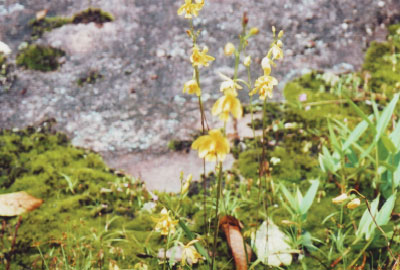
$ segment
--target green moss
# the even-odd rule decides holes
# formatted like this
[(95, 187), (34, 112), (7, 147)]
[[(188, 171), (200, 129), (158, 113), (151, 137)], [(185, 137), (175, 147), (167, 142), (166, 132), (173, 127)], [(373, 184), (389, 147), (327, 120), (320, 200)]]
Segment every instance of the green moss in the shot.
[(168, 143), (167, 147), (172, 151), (184, 151), (189, 152), (191, 147), (192, 141), (188, 140), (170, 140)]
[(399, 57), (400, 49), (400, 24), (392, 25), (388, 27), (389, 32), (388, 41), (380, 43), (376, 42), (372, 42), (370, 46), (366, 52), (365, 59), (363, 66), (363, 70), (369, 73), (371, 78), (369, 80), (369, 87), (372, 91), (386, 94), (390, 100), (394, 93), (398, 92), (400, 88), (399, 84), (400, 80), (400, 61)]
[[(117, 233), (137, 215), (142, 205), (149, 197), (140, 183), (121, 174), (115, 174), (105, 165), (100, 156), (89, 151), (71, 146), (65, 135), (57, 133), (38, 132), (32, 128), (20, 132), (0, 131), (0, 193), (9, 193), (23, 190), (36, 197), (44, 199), (44, 203), (39, 209), (23, 215), (23, 221), (18, 232), (16, 255), (14, 259), (16, 263), (15, 269), (19, 269), (24, 265), (32, 265), (33, 260), (40, 260), (37, 248), (32, 245), (39, 246), (44, 254), (52, 248), (56, 248), (55, 252), (62, 252), (59, 248), (63, 245), (67, 253), (73, 255), (72, 251), (79, 243), (91, 246), (86, 252), (92, 251), (95, 255), (101, 250), (105, 250), (104, 260), (115, 259), (119, 257), (110, 252), (111, 242), (105, 241), (95, 242), (102, 237), (109, 235), (115, 238), (116, 244), (126, 238), (132, 239), (136, 237), (142, 240), (140, 235), (146, 235), (150, 233), (153, 222), (149, 221), (151, 217), (141, 216), (135, 220), (136, 232)], [(126, 244), (119, 245), (115, 244), (114, 248), (120, 247), (131, 256), (119, 266), (131, 267), (137, 258), (135, 254), (139, 254), (138, 247)], [(114, 217), (121, 220), (120, 226), (110, 227), (109, 231), (104, 231), (105, 224)], [(71, 239), (75, 239), (75, 243), (67, 243), (66, 234)], [(141, 246), (140, 251), (144, 252), (145, 248)], [(98, 238), (92, 239), (93, 235), (98, 235)], [(148, 232), (140, 231), (144, 227)]]
[(35, 19), (30, 21), (29, 25), (32, 29), (31, 37), (34, 39), (40, 38), (45, 32), (53, 31), (52, 30), (63, 26), (64, 25), (72, 23), (72, 21), (70, 18), (56, 17), (52, 17), (50, 18), (44, 18), (39, 20)]
[(86, 84), (95, 84), (97, 80), (104, 78), (103, 77), (103, 75), (97, 71), (93, 70), (92, 69), (89, 73), (82, 77), (77, 80), (77, 82), (78, 86), (82, 86)]
[(97, 8), (89, 8), (85, 10), (78, 13), (73, 16), (72, 21), (75, 24), (83, 23), (85, 24), (93, 22), (97, 24), (101, 24), (114, 21), (114, 17), (109, 13)]
[(29, 69), (43, 71), (52, 71), (57, 70), (60, 65), (58, 59), (66, 54), (61, 49), (57, 49), (49, 46), (35, 45), (30, 45), (18, 54), (16, 61), (17, 65), (22, 66)]

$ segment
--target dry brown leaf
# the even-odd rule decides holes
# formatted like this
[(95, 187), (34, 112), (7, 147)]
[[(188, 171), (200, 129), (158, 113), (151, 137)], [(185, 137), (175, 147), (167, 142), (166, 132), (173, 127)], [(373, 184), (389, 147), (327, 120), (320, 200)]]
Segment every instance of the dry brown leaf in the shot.
[(36, 19), (37, 21), (42, 20), (46, 17), (48, 10), (49, 9), (45, 9), (41, 10), (37, 12), (36, 13)]
[(43, 200), (34, 197), (23, 191), (19, 192), (11, 193), (0, 195), (0, 216), (15, 216), (20, 215), (28, 211), (31, 211), (39, 207), (43, 202)]
[[(223, 216), (220, 221), (220, 226), (226, 236), (228, 244), (232, 252), (236, 266), (236, 270), (248, 270), (247, 266), (248, 264), (246, 260), (245, 241), (244, 243), (243, 237), (239, 228), (243, 227), (239, 220), (231, 216)], [(251, 249), (246, 243), (246, 247), (248, 260), (249, 262), (251, 258)]]

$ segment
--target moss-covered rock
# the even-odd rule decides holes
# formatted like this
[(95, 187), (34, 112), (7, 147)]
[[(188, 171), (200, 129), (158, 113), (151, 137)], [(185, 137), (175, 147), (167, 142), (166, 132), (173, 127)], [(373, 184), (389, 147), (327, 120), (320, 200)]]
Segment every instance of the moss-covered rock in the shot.
[(49, 46), (45, 46), (32, 44), (25, 49), (20, 52), (17, 57), (16, 61), (17, 65), (22, 66), (28, 69), (36, 70), (41, 71), (52, 71), (57, 70), (60, 65), (59, 58), (65, 55), (65, 53), (63, 50), (55, 48)]

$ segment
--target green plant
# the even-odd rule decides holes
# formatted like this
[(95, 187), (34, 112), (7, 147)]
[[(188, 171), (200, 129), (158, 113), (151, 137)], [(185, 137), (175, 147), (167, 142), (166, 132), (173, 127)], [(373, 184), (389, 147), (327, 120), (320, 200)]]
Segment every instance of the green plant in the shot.
[(16, 61), (17, 65), (22, 66), (29, 69), (43, 71), (52, 71), (57, 70), (60, 65), (59, 60), (60, 57), (65, 56), (65, 52), (63, 50), (55, 48), (49, 46), (35, 45), (30, 45), (18, 54)]

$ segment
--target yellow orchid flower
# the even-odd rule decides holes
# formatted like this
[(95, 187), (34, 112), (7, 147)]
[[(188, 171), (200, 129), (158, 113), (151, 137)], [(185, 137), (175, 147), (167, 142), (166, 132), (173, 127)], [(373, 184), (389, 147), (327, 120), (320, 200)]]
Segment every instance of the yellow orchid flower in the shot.
[(268, 55), (272, 56), (272, 60), (278, 60), (282, 59), (284, 55), (283, 56), (283, 51), (281, 47), (283, 46), (283, 42), (282, 44), (281, 40), (278, 40), (277, 42), (273, 44), (268, 53)]
[(258, 92), (259, 93), (259, 97), (261, 100), (265, 100), (267, 96), (272, 99), (272, 95), (273, 87), (278, 84), (278, 80), (277, 79), (273, 77), (268, 75), (265, 75), (258, 78), (255, 83), (255, 88), (249, 93), (250, 97)]
[(212, 114), (215, 115), (219, 115), (219, 118), (224, 121), (228, 121), (229, 117), (229, 113), (231, 113), (234, 117), (238, 119), (241, 118), (242, 114), (243, 111), (242, 106), (238, 98), (236, 98), (237, 94), (235, 92), (231, 91), (226, 91), (224, 95), (216, 101), (212, 108)]
[(215, 59), (215, 58), (211, 56), (207, 55), (208, 49), (207, 47), (204, 47), (202, 51), (200, 51), (197, 45), (193, 48), (193, 52), (191, 57), (190, 58), (191, 61), (193, 66), (206, 66), (206, 67), (210, 64), (207, 62), (214, 61)]
[(347, 194), (346, 193), (342, 193), (342, 194), (332, 199), (332, 203), (335, 204), (340, 204), (342, 203), (349, 198)]
[(347, 208), (352, 210), (353, 209), (357, 208), (360, 204), (361, 202), (359, 198), (356, 198), (354, 199), (347, 204)]
[(191, 267), (194, 263), (195, 265), (199, 260), (203, 258), (197, 251), (193, 245), (195, 243), (199, 241), (197, 240), (191, 240), (187, 245), (183, 245), (181, 242), (177, 242), (182, 246), (183, 250), (182, 251), (181, 265), (185, 267), (186, 263), (190, 265)]
[(191, 19), (198, 16), (198, 12), (203, 8), (204, 4), (204, 0), (195, 0), (193, 4), (193, 0), (185, 0), (185, 3), (177, 10), (178, 15), (185, 13), (184, 17), (187, 19)]
[(214, 129), (209, 131), (209, 135), (205, 135), (201, 136), (194, 141), (192, 145), (192, 149), (198, 150), (199, 158), (204, 158), (208, 161), (214, 161), (218, 159), (219, 161), (223, 161), (230, 150), (229, 142), (228, 142), (227, 138), (223, 136), (219, 130)]
[(268, 57), (264, 57), (262, 60), (261, 65), (264, 72), (264, 75), (270, 75), (271, 71), (271, 61)]
[(184, 84), (183, 93), (193, 94), (197, 94), (195, 95), (200, 96), (201, 94), (201, 90), (199, 86), (196, 81), (197, 80), (192, 79)]
[(165, 208), (163, 208), (161, 212), (161, 218), (157, 219), (154, 219), (158, 222), (157, 223), (155, 227), (155, 231), (160, 231), (162, 236), (163, 235), (174, 234), (176, 230), (175, 231), (175, 226), (178, 222), (178, 220), (173, 220), (169, 215), (169, 213), (167, 209)]
[(220, 87), (220, 91), (225, 93), (227, 91), (236, 93), (236, 89), (240, 89), (244, 88), (235, 81), (221, 73), (219, 73), (220, 77), (225, 80), (222, 82)]

